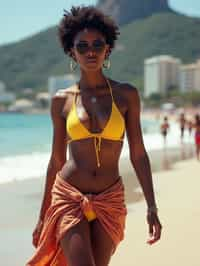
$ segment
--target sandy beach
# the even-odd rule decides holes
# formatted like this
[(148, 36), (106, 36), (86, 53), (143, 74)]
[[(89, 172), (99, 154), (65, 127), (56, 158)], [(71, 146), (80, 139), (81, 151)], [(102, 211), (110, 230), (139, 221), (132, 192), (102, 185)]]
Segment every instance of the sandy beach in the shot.
[(129, 211), (127, 220), (125, 240), (120, 245), (110, 264), (112, 266), (132, 266), (136, 265), (145, 266), (200, 266), (200, 255), (198, 242), (200, 234), (200, 199), (199, 195), (200, 179), (200, 163), (195, 159), (188, 160), (176, 163), (170, 171), (158, 172), (153, 175), (156, 196), (159, 208), (159, 214), (163, 227), (162, 239), (157, 243), (151, 246), (147, 245), (146, 241), (148, 237), (148, 229), (145, 216), (146, 214), (146, 205), (144, 201), (137, 204), (133, 204), (129, 207)]
[[(166, 154), (160, 151), (157, 155), (151, 155), (151, 161), (155, 161), (159, 164), (165, 164), (164, 171), (157, 169), (153, 173), (155, 192), (159, 208), (159, 212), (163, 227), (163, 235), (161, 241), (152, 246), (147, 245), (146, 241), (148, 237), (148, 228), (146, 222), (146, 206), (139, 186), (130, 165), (122, 161), (123, 171), (124, 181), (126, 188), (126, 197), (128, 205), (128, 215), (127, 219), (125, 240), (121, 243), (110, 264), (112, 266), (131, 266), (138, 265), (143, 266), (147, 265), (152, 266), (180, 266), (199, 266), (200, 258), (198, 239), (200, 232), (200, 199), (199, 195), (200, 179), (200, 163), (195, 159), (188, 159), (191, 151), (187, 151), (184, 158), (180, 157), (185, 160), (172, 164), (173, 156), (166, 157)], [(38, 178), (24, 181), (18, 181), (0, 185), (0, 194), (1, 208), (0, 230), (1, 240), (3, 244), (0, 249), (1, 265), (6, 266), (22, 266), (32, 254), (34, 250), (31, 244), (31, 238), (32, 230), (35, 225), (43, 191), (43, 184), (44, 180)]]

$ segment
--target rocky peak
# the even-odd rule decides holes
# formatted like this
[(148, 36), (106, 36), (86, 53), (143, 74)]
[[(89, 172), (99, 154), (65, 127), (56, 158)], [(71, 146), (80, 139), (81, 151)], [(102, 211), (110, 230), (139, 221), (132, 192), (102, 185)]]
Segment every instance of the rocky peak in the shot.
[(149, 16), (153, 14), (153, 13), (162, 12), (172, 12), (172, 11), (168, 4), (168, 0), (99, 0), (98, 5), (96, 5), (106, 13), (110, 15), (121, 25), (126, 24), (132, 21), (137, 19), (141, 19)]

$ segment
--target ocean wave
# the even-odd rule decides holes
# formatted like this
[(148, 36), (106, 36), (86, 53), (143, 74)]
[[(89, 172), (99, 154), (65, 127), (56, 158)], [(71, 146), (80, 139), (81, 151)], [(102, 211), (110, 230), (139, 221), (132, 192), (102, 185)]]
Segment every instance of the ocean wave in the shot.
[[(10, 156), (0, 157), (0, 166), (1, 172), (0, 183), (3, 183), (18, 180), (22, 180), (32, 178), (38, 178), (46, 175), (46, 173), (49, 157), (50, 159), (50, 151), (48, 152), (35, 152), (27, 154), (19, 155), (14, 155)], [(160, 133), (148, 133), (144, 135), (144, 143), (147, 151), (158, 150), (163, 148), (163, 139)], [(180, 133), (179, 128), (177, 124), (172, 124), (167, 139), (167, 147), (169, 148), (178, 147), (180, 144)], [(125, 139), (122, 151), (121, 158), (127, 158), (128, 160), (129, 154), (129, 149), (128, 144), (126, 136)], [(184, 143), (193, 143), (193, 136), (189, 136), (187, 131), (184, 138)]]
[(1, 172), (0, 183), (4, 183), (17, 180), (22, 180), (30, 178), (36, 178), (45, 175), (49, 158), (49, 153), (44, 153), (34, 152), (36, 153), (20, 155), (12, 156), (0, 157), (0, 166)]

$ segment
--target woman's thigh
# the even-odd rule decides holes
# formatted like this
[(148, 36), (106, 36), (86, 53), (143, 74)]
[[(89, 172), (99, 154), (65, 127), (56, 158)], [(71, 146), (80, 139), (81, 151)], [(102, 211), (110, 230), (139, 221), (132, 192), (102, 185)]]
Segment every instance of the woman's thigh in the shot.
[(61, 241), (61, 246), (64, 252), (65, 257), (67, 262), (69, 266), (95, 266), (95, 265), (92, 248), (91, 245), (90, 230), (90, 226), (87, 220), (85, 219), (79, 223), (66, 232), (64, 236)]
[(112, 240), (108, 234), (104, 229), (98, 220), (99, 219), (97, 219), (92, 222), (91, 231), (91, 236), (92, 246), (95, 263), (96, 266), (106, 266), (108, 265), (112, 254), (114, 249), (114, 244)]

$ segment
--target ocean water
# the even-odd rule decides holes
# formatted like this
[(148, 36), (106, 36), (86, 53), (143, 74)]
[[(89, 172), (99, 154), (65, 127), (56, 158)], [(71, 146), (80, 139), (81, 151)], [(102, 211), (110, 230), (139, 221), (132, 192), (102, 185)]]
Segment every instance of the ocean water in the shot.
[[(50, 116), (45, 114), (41, 115), (35, 114), (4, 114), (0, 114), (0, 183), (31, 178), (38, 178), (45, 175), (50, 154), (52, 138), (52, 126)], [(144, 142), (147, 151), (159, 149), (163, 148), (163, 139), (159, 132), (160, 122), (155, 120), (142, 120), (142, 126)], [(171, 124), (171, 126), (167, 142), (168, 148), (180, 145), (179, 128), (177, 124)], [(125, 139), (121, 157), (129, 157), (129, 150), (126, 138)], [(193, 136), (189, 136), (186, 131), (185, 142), (193, 142)]]

